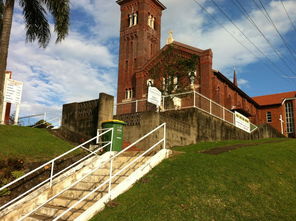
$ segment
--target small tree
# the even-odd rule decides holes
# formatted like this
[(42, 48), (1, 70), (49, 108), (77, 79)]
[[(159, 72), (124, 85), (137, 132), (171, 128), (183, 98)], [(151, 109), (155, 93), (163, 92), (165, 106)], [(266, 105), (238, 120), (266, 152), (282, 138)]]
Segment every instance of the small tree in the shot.
[(154, 80), (155, 84), (161, 92), (165, 95), (184, 92), (190, 89), (190, 76), (196, 72), (196, 68), (198, 61), (198, 55), (192, 55), (191, 57), (187, 58), (175, 52), (173, 46), (170, 45), (167, 50), (164, 51), (160, 60), (149, 72), (149, 77)]
[(45, 128), (52, 129), (54, 126), (50, 123), (44, 120), (39, 120), (39, 121), (34, 124), (34, 125), (30, 126), (30, 127), (37, 128)]

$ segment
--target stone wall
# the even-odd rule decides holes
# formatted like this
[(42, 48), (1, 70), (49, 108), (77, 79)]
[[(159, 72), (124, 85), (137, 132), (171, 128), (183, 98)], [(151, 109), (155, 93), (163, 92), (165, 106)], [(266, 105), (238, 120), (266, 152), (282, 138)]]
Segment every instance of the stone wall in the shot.
[(113, 115), (114, 97), (100, 92), (99, 99), (78, 103), (77, 102), (63, 105), (62, 117), (62, 121), (61, 132), (63, 136), (69, 140), (75, 142), (80, 143), (97, 135), (97, 130), (100, 126), (102, 121), (109, 120), (113, 119)]
[[(160, 113), (152, 112), (138, 113), (130, 115), (120, 115), (113, 117), (128, 122), (124, 129), (124, 140), (132, 143), (162, 123), (167, 122), (167, 143), (168, 147), (188, 145), (203, 141), (239, 140), (256, 139), (276, 137), (283, 137), (280, 133), (269, 125), (261, 125), (257, 130), (250, 134), (230, 124), (208, 114), (197, 109), (190, 109), (164, 112)], [(162, 137), (162, 131), (161, 131), (142, 142), (138, 147), (143, 148), (148, 148)]]

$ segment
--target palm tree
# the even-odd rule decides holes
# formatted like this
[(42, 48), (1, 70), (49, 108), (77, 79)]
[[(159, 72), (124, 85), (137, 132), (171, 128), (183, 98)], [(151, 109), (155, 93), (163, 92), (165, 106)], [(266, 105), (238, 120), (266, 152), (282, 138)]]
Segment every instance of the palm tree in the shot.
[(50, 40), (51, 36), (50, 27), (47, 16), (48, 11), (52, 15), (54, 22), (54, 30), (57, 34), (56, 42), (62, 41), (67, 35), (69, 26), (70, 0), (4, 0), (0, 0), (0, 11), (1, 23), (0, 27), (2, 28), (0, 34), (1, 38), (0, 39), (0, 117), (2, 116), (3, 104), (4, 78), (4, 74), (6, 69), (8, 52), (10, 35), (11, 31), (12, 21), (15, 2), (17, 1), (22, 9), (26, 26), (26, 38), (27, 42), (32, 42), (37, 41), (40, 47), (45, 48), (48, 44)]
[(3, 16), (3, 11), (4, 7), (3, 0), (0, 0), (0, 34), (2, 32), (2, 28)]

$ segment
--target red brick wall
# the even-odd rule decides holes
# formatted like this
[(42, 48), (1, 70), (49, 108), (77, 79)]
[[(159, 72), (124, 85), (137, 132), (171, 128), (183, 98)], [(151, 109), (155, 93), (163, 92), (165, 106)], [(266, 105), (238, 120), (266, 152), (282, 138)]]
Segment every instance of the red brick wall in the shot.
[[(281, 114), (283, 119), (285, 122), (285, 113), (284, 106), (280, 105), (275, 105), (277, 106), (270, 106), (260, 109), (259, 122), (257, 123), (261, 124), (265, 124), (266, 123), (270, 125), (276, 129), (280, 132), (281, 132), (281, 127), (280, 116)], [(266, 116), (267, 112), (271, 112), (272, 120), (272, 122), (267, 122), (267, 120)], [(286, 134), (286, 124), (283, 124), (285, 136)]]
[[(121, 16), (120, 39), (119, 61), (118, 76), (118, 83), (117, 102), (120, 103), (125, 99), (125, 90), (130, 88), (136, 91), (136, 81), (135, 70), (143, 65), (157, 53), (160, 49), (161, 18), (162, 12), (162, 8), (154, 3), (152, 0), (130, 0), (132, 1), (127, 1), (121, 4)], [(133, 12), (137, 12), (138, 16), (138, 24), (129, 28), (129, 21), (128, 16)], [(149, 13), (155, 17), (155, 29), (150, 28), (147, 23)]]

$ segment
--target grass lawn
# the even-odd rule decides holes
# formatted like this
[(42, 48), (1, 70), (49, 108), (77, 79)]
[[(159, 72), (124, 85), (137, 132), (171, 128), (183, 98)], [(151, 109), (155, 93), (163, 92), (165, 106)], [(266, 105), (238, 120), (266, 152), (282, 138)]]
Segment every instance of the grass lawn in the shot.
[(59, 155), (64, 152), (70, 149), (72, 146), (68, 143), (56, 137), (48, 132), (47, 130), (34, 128), (13, 126), (5, 126), (1, 125), (0, 128), (0, 159), (11, 158), (16, 157), (25, 160), (35, 161), (52, 159), (55, 156)]
[[(91, 220), (94, 221), (163, 221), (167, 220), (178, 221), (189, 221), (193, 220), (204, 221), (213, 221), (252, 220), (269, 221), (296, 220), (296, 139), (280, 139), (284, 142), (270, 143), (263, 143), (272, 140), (250, 141), (235, 141), (204, 143), (183, 147), (174, 148), (175, 150), (185, 152), (166, 160), (150, 172), (145, 178), (141, 180), (129, 191), (115, 199), (114, 208), (108, 207)], [(214, 148), (218, 146), (227, 146), (242, 143), (259, 143), (263, 144), (246, 147), (216, 155), (203, 154), (198, 151)]]

